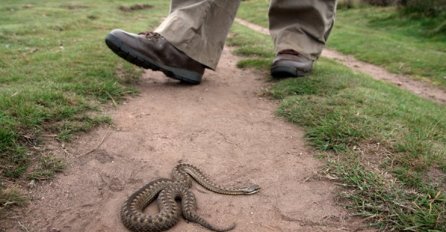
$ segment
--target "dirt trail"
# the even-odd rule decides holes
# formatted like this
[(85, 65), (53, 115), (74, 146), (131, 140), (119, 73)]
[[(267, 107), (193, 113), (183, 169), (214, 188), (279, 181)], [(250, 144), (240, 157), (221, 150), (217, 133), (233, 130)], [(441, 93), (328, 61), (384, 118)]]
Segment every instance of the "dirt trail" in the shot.
[[(249, 196), (227, 196), (211, 193), (194, 184), (192, 191), (196, 194), (200, 215), (218, 225), (227, 225), (233, 222), (237, 223), (236, 231), (255, 232), (274, 231), (361, 231), (364, 226), (358, 219), (353, 218), (341, 207), (336, 204), (336, 187), (333, 183), (314, 178), (321, 165), (309, 148), (305, 146), (302, 131), (273, 114), (278, 104), (259, 95), (266, 84), (261, 74), (238, 70), (235, 66), (237, 60), (226, 48), (217, 73), (207, 71), (205, 81), (200, 86), (186, 86), (165, 78), (162, 74), (148, 71), (143, 77), (140, 83), (141, 94), (110, 112), (115, 124), (112, 128), (101, 128), (79, 138), (58, 154), (65, 154), (69, 168), (54, 180), (30, 190), (34, 199), (26, 210), (25, 217), (17, 218), (11, 231), (126, 231), (119, 220), (119, 211), (122, 203), (130, 194), (151, 180), (161, 177), (169, 177), (173, 167), (181, 160), (200, 167), (219, 183), (226, 184), (256, 183), (262, 187), (261, 193)], [(195, 224), (187, 223), (183, 219), (170, 231), (207, 231)], [(60, 145), (54, 143), (52, 149), (60, 149)]]
[[(446, 104), (446, 91), (442, 89), (426, 83), (414, 80), (406, 76), (402, 75), (393, 74), (381, 67), (371, 64), (357, 60), (353, 56), (345, 55), (336, 51), (328, 49), (325, 49), (321, 56), (327, 58), (336, 60), (346, 66), (353, 70), (369, 75), (375, 79), (385, 81), (393, 84), (399, 87), (410, 91), (424, 98), (430, 99), (443, 104)], [(269, 35), (269, 30), (260, 26), (239, 18), (235, 21), (251, 29), (264, 34)]]

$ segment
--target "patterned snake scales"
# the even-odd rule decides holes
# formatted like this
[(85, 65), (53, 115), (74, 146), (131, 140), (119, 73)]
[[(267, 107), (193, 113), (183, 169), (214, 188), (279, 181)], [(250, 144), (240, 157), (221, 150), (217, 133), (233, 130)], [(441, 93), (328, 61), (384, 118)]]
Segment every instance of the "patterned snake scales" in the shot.
[[(130, 230), (136, 232), (156, 232), (168, 230), (178, 222), (181, 214), (188, 221), (197, 223), (210, 230), (217, 231), (228, 231), (235, 228), (235, 224), (227, 227), (218, 227), (212, 225), (196, 214), (196, 200), (194, 194), (188, 190), (192, 185), (192, 179), (210, 191), (221, 194), (232, 195), (248, 195), (256, 193), (261, 189), (258, 185), (253, 185), (240, 188), (227, 188), (219, 186), (211, 181), (197, 168), (189, 164), (179, 163), (173, 170), (172, 175), (172, 179), (163, 178), (152, 181), (131, 195), (124, 204), (121, 210), (121, 218), (125, 226)], [(154, 215), (148, 215), (143, 212), (145, 208), (155, 200), (156, 198), (160, 212)], [(181, 208), (177, 205), (176, 200), (181, 200)]]

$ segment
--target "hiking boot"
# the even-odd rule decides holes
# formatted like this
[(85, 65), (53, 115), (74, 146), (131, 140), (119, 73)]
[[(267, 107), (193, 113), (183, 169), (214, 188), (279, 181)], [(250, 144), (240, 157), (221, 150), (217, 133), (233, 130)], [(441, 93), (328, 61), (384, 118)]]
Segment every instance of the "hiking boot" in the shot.
[(200, 84), (205, 69), (205, 66), (189, 57), (181, 51), (176, 48), (158, 33), (148, 32), (137, 34), (128, 33), (119, 29), (115, 29), (109, 33), (105, 39), (107, 46), (117, 55), (133, 64), (146, 69), (151, 69), (155, 71), (162, 71), (166, 76), (191, 84)]
[(271, 75), (276, 78), (295, 77), (301, 77), (311, 72), (313, 64), (313, 60), (312, 60), (293, 50), (285, 50), (280, 52), (279, 52), (273, 62), (271, 69)]

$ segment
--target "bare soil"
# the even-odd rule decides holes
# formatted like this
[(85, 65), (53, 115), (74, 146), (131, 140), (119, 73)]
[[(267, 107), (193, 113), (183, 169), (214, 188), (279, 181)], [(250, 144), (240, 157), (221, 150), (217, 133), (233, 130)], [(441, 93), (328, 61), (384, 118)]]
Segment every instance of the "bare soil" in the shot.
[[(247, 196), (228, 196), (211, 193), (196, 184), (191, 188), (197, 198), (200, 215), (216, 225), (228, 225), (234, 222), (238, 225), (234, 231), (363, 231), (368, 230), (360, 220), (351, 216), (347, 211), (337, 204), (337, 188), (334, 183), (315, 177), (321, 168), (321, 162), (314, 158), (314, 154), (304, 143), (304, 131), (274, 115), (278, 103), (264, 97), (262, 93), (267, 84), (262, 74), (239, 70), (235, 66), (237, 59), (226, 48), (217, 72), (207, 72), (203, 84), (196, 86), (183, 85), (164, 77), (161, 73), (147, 71), (138, 85), (142, 93), (109, 112), (113, 119), (114, 126), (101, 128), (78, 138), (72, 143), (64, 146), (58, 143), (51, 143), (46, 148), (64, 156), (68, 164), (66, 171), (50, 182), (40, 183), (29, 189), (32, 200), (21, 216), (11, 219), (11, 225), (6, 231), (126, 231), (119, 218), (120, 207), (129, 195), (150, 181), (162, 177), (169, 177), (172, 169), (180, 160), (198, 166), (217, 182), (226, 185), (253, 183), (259, 184), (262, 188), (258, 194)], [(207, 231), (196, 224), (188, 223), (183, 219), (170, 231)]]
[[(335, 60), (355, 71), (367, 74), (368, 75), (375, 79), (385, 81), (412, 92), (424, 98), (432, 100), (446, 105), (446, 91), (429, 83), (415, 80), (407, 76), (403, 75), (394, 74), (381, 67), (361, 61), (357, 60), (353, 56), (345, 55), (336, 51), (328, 49), (325, 49), (320, 56)], [(260, 26), (239, 18), (235, 21), (253, 30), (264, 34), (269, 35), (269, 30)]]

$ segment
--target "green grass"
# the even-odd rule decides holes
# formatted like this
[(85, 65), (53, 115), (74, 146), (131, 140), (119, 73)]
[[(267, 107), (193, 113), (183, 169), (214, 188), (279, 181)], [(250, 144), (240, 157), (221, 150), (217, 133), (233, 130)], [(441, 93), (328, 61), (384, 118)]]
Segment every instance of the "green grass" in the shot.
[[(310, 78), (285, 79), (274, 83), (269, 92), (273, 98), (282, 100), (278, 114), (305, 128), (307, 140), (317, 149), (328, 156), (330, 171), (351, 188), (344, 194), (350, 200), (350, 207), (356, 210), (360, 215), (367, 216), (372, 224), (386, 231), (390, 229), (416, 231), (439, 231), (446, 230), (446, 161), (446, 107), (416, 96), (409, 92), (373, 79), (368, 76), (354, 72), (334, 61), (320, 58)], [(242, 67), (249, 67), (267, 71), (274, 56), (272, 45), (268, 37), (249, 30), (236, 24), (232, 30), (232, 37), (228, 42), (237, 48), (235, 52), (246, 56), (248, 61), (241, 61)]]
[(26, 204), (27, 200), (23, 195), (17, 188), (13, 187), (10, 187), (0, 191), (0, 219), (6, 216), (11, 208), (15, 206), (22, 206)]
[(341, 197), (350, 200), (348, 208), (356, 212), (356, 215), (364, 217), (368, 221), (370, 225), (378, 228), (382, 231), (445, 231), (445, 213), (446, 198), (442, 192), (431, 189), (428, 191), (420, 192), (406, 189), (401, 184), (369, 170), (360, 161), (361, 157), (349, 157), (342, 159), (337, 157), (329, 159), (328, 168), (329, 173), (337, 176), (342, 183), (349, 190), (341, 192)]
[[(446, 15), (442, 15), (436, 18), (416, 17), (404, 17), (394, 8), (361, 7), (354, 9), (344, 9), (338, 10), (335, 27), (328, 41), (328, 47), (346, 54), (352, 54), (358, 59), (384, 67), (393, 73), (410, 75), (415, 79), (423, 80), (446, 89), (446, 34), (444, 30)], [(238, 16), (254, 23), (267, 27), (268, 23), (267, 17), (268, 1), (260, 0), (249, 0), (242, 3)]]
[(136, 0), (116, 1), (101, 0), (95, 1), (80, 0), (76, 1), (65, 1), (51, 0), (41, 1), (3, 0), (0, 6), (0, 194), (0, 202), (4, 201), (3, 189), (8, 187), (1, 184), (25, 178), (42, 180), (50, 178), (54, 173), (62, 170), (63, 164), (49, 154), (41, 154), (37, 148), (42, 144), (42, 135), (51, 135), (62, 141), (69, 140), (74, 133), (87, 131), (99, 124), (110, 123), (110, 118), (101, 113), (101, 107), (105, 104), (118, 102), (125, 96), (137, 92), (131, 85), (140, 75), (141, 71), (128, 64), (111, 53), (104, 43), (105, 36), (112, 28), (121, 28), (135, 32), (147, 30), (154, 27), (168, 10), (168, 2), (159, 0), (150, 2), (154, 7), (150, 9), (127, 12), (119, 10), (122, 5), (129, 6), (141, 2)]
[(39, 162), (37, 163), (35, 168), (27, 174), (27, 178), (31, 180), (47, 180), (53, 178), (56, 173), (62, 172), (65, 167), (64, 161), (51, 155), (48, 155), (40, 157)]

